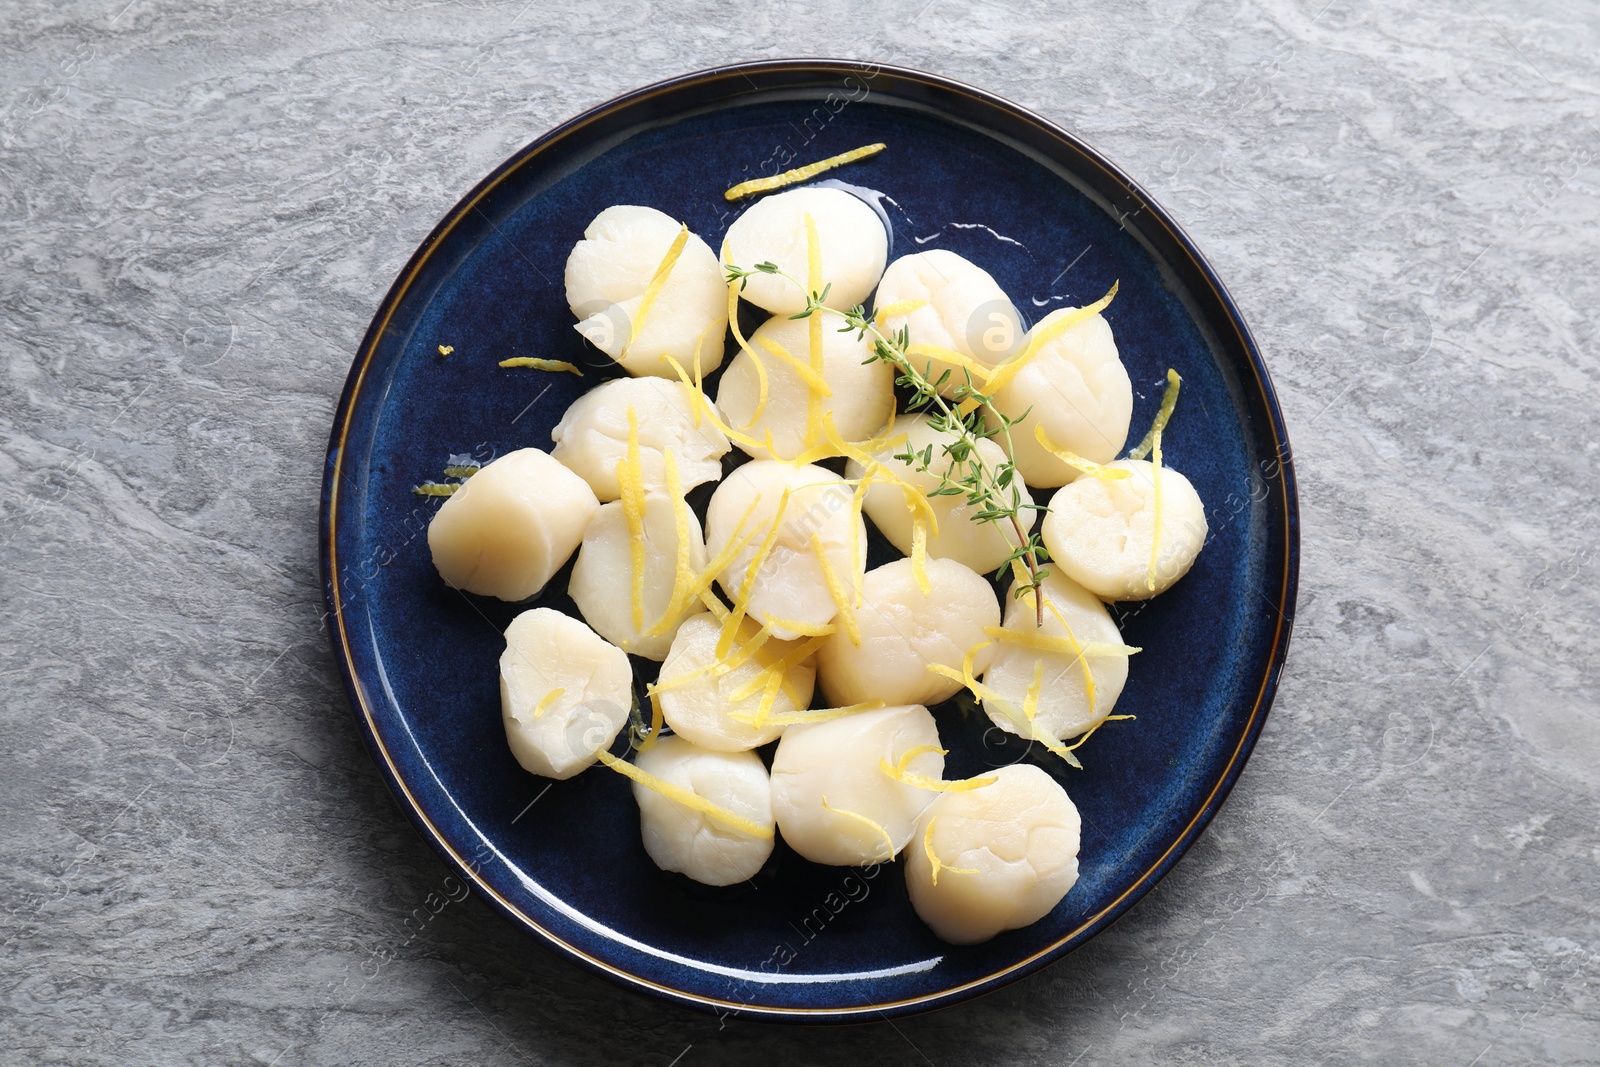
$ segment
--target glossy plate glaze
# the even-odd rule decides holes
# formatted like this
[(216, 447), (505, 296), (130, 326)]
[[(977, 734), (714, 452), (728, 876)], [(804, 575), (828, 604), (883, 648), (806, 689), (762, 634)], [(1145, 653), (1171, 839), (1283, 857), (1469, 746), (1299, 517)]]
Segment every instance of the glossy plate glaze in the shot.
[[(968, 998), (1025, 975), (1084, 943), (1139, 899), (1197, 838), (1235, 781), (1264, 722), (1288, 642), (1297, 579), (1297, 517), (1287, 439), (1264, 365), (1238, 313), (1204, 260), (1167, 216), (1113, 166), (1063, 130), (998, 98), (927, 74), (841, 61), (796, 60), (722, 68), (639, 89), (537, 139), (480, 183), (430, 234), (385, 298), (355, 360), (333, 426), (323, 493), (322, 553), (333, 640), (363, 736), (407, 814), (443, 857), (518, 927), (620, 983), (694, 1007), (772, 1019), (834, 1021), (910, 1013)], [(1185, 377), (1181, 404), (1164, 441), (1167, 461), (1190, 477), (1206, 502), (1212, 535), (1192, 572), (1161, 598), (1117, 612), (1128, 642), (1143, 647), (1117, 709), (1139, 720), (1111, 724), (1082, 749), (1082, 772), (1023, 746), (952, 703), (936, 709), (952, 778), (1022, 759), (1037, 760), (1063, 782), (1084, 817), (1080, 881), (1046, 919), (977, 947), (955, 948), (937, 941), (911, 911), (899, 864), (861, 870), (815, 867), (780, 846), (754, 884), (717, 892), (659, 872), (643, 852), (629, 783), (601, 767), (556, 784), (522, 772), (504, 742), (496, 682), (501, 630), (520, 607), (449, 591), (431, 567), (424, 530), (438, 502), (411, 493), (460, 453), (489, 456), (550, 443), (549, 431), (574, 397), (614, 371), (574, 333), (562, 290), (565, 258), (591, 217), (613, 203), (649, 204), (683, 220), (714, 248), (739, 209), (720, 195), (734, 183), (878, 140), (890, 148), (833, 176), (884, 193), (895, 253), (950, 248), (990, 270), (1031, 323), (1056, 307), (1090, 302), (1118, 279), (1121, 292), (1107, 314), (1136, 388), (1133, 440), (1150, 424), (1168, 365)], [(508, 356), (556, 357), (584, 366), (587, 376), (497, 367)], [(540, 602), (572, 611), (562, 572)], [(887, 556), (875, 534), (874, 564)]]

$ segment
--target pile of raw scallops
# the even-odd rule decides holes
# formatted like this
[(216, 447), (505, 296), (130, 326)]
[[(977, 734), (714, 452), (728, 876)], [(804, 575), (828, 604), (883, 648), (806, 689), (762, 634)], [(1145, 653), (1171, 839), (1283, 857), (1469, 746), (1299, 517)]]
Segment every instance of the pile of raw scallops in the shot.
[[(567, 261), (564, 283), (579, 333), (628, 372), (581, 395), (552, 431), (553, 449), (521, 448), (480, 467), (444, 502), (427, 531), (434, 564), (448, 586), (515, 603), (535, 596), (576, 552), (568, 589), (583, 619), (541, 606), (517, 615), (498, 666), (509, 748), (528, 772), (564, 780), (599, 762), (632, 778), (645, 850), (661, 868), (719, 887), (751, 878), (769, 858), (778, 832), (796, 853), (821, 865), (871, 865), (903, 856), (911, 903), (939, 938), (968, 945), (1041, 919), (1077, 881), (1080, 817), (1063, 787), (1040, 766), (1016, 763), (961, 782), (944, 779), (944, 751), (929, 707), (969, 689), (995, 724), (1075, 764), (1070, 748), (1110, 717), (1128, 674), (1130, 654), (1105, 604), (1158, 594), (1187, 572), (1207, 536), (1203, 505), (1187, 478), (1161, 463), (1159, 435), (1125, 459), (1133, 389), (1103, 316), (1060, 308), (1029, 329), (988, 272), (949, 250), (922, 251), (887, 263), (888, 237), (876, 211), (842, 187), (802, 186), (758, 199), (728, 228), (720, 256), (666, 213), (644, 206), (612, 206), (593, 219)], [(913, 365), (932, 383), (973, 383), (1013, 425), (1009, 457), (998, 435), (978, 440), (978, 459), (994, 470), (1010, 460), (1029, 490), (1054, 490), (1046, 508), (1020, 511), (1026, 528), (1040, 517), (1049, 560), (1042, 585), (1000, 601), (985, 574), (998, 571), (1027, 583), (1011, 524), (983, 520), (965, 496), (937, 492), (955, 431), (927, 413), (897, 413), (895, 362), (873, 358), (873, 339), (824, 310), (805, 317), (808, 291), (837, 311), (870, 306), (884, 335), (907, 331)], [(623, 760), (609, 752), (636, 706), (629, 654), (662, 663), (648, 691), (651, 728), (631, 732), (638, 750)], [(867, 519), (906, 556), (866, 570)], [(736, 318), (741, 298), (772, 316), (745, 337)], [(689, 489), (720, 479), (701, 518), (684, 500)], [(706, 378), (721, 367), (731, 324), (738, 349), (708, 396)], [(723, 456), (736, 446), (751, 458), (723, 478)], [(818, 464), (843, 459), (843, 475)]]

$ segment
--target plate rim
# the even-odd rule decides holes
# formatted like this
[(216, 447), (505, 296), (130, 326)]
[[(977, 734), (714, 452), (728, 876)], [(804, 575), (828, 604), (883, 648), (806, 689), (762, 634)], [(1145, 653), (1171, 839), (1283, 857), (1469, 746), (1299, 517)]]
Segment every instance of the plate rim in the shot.
[[(1103, 931), (1150, 891), (1197, 841), (1235, 785), (1256, 744), (1276, 694), (1292, 632), (1297, 598), (1300, 544), (1297, 487), (1293, 455), (1277, 395), (1255, 340), (1230, 293), (1187, 233), (1153, 197), (1101, 153), (1058, 124), (1000, 96), (941, 75), (898, 65), (832, 58), (785, 58), (718, 65), (669, 78), (622, 93), (561, 123), (521, 147), (476, 184), (438, 222), (410, 256), (379, 304), (358, 348), (335, 411), (325, 460), (318, 522), (319, 558), (329, 637), (352, 712), (364, 742), (402, 811), (452, 870), (473, 885), (497, 911), (554, 951), (623, 986), (677, 1004), (714, 1014), (783, 1022), (839, 1023), (912, 1014), (947, 1006), (999, 989), (1063, 957)], [(339, 494), (347, 438), (358, 397), (389, 322), (443, 239), (501, 183), (547, 150), (599, 120), (662, 94), (707, 83), (745, 77), (754, 92), (782, 86), (758, 86), (755, 77), (786, 74), (874, 78), (883, 73), (937, 92), (955, 93), (1007, 114), (1089, 160), (1126, 189), (1141, 210), (1157, 219), (1215, 297), (1247, 358), (1276, 448), (1277, 476), (1270, 479), (1282, 501), (1284, 549), (1276, 628), (1250, 716), (1231, 755), (1205, 798), (1159, 857), (1113, 900), (1047, 946), (976, 979), (932, 993), (876, 1004), (819, 1007), (746, 1004), (661, 984), (594, 955), (550, 930), (499, 894), (447, 840), (410, 789), (381, 738), (365, 688), (355, 673), (340, 588), (337, 547)]]

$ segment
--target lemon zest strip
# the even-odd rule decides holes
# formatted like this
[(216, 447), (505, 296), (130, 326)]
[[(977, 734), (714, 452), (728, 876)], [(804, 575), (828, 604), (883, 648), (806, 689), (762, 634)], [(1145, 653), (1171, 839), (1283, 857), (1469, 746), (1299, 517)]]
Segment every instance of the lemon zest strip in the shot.
[(686, 223), (681, 223), (680, 228), (665, 255), (658, 265), (642, 296), (638, 309), (630, 324), (629, 337), (622, 350), (624, 357), (633, 342), (640, 335), (648, 315), (687, 243), (689, 234)]
[(928, 523), (931, 533), (936, 536), (938, 532), (937, 516), (923, 491), (900, 476), (859, 445), (845, 441), (833, 421), (830, 414), (823, 419), (823, 430), (829, 444), (836, 450), (837, 454), (861, 463), (866, 471), (874, 473), (874, 477), (899, 485), (908, 506), (914, 513), (920, 511)]
[(927, 551), (927, 524), (920, 517), (913, 520), (912, 527), (912, 548), (911, 557), (913, 574), (920, 591), (924, 597), (931, 595), (931, 585), (926, 571)]
[(861, 646), (861, 637), (854, 610), (854, 606), (848, 592), (827, 557), (826, 550), (817, 532), (811, 534), (811, 547), (819, 563), (828, 592), (838, 608), (841, 621), (846, 635), (853, 645), (857, 647)]
[(789, 365), (814, 394), (819, 394), (823, 397), (832, 397), (832, 391), (825, 379), (814, 366), (802, 361), (790, 353), (784, 346), (765, 337), (756, 338), (758, 344), (769, 353)]
[(758, 839), (766, 840), (774, 838), (774, 829), (734, 813), (689, 790), (652, 775), (633, 764), (600, 750), (596, 754), (600, 761), (611, 769), (660, 794), (675, 803), (701, 813), (728, 828)]
[(672, 508), (677, 541), (674, 564), (673, 584), (667, 605), (660, 618), (648, 631), (651, 635), (662, 633), (673, 624), (680, 620), (687, 607), (688, 591), (696, 577), (691, 565), (690, 528), (688, 508), (682, 494), (681, 482), (674, 453), (667, 447), (662, 452), (667, 490)]
[(1143, 650), (1139, 647), (1109, 642), (1088, 642), (1081, 645), (1064, 637), (1055, 637), (1037, 632), (1028, 632), (1005, 627), (987, 626), (982, 629), (985, 635), (998, 640), (1007, 641), (1038, 650), (1072, 657), (1083, 656), (1130, 656)]
[[(778, 506), (760, 546), (747, 564), (744, 577), (740, 584), (734, 597), (733, 610), (723, 624), (723, 629), (715, 649), (715, 655), (719, 658), (726, 656), (737, 633), (739, 625), (746, 615), (749, 600), (759, 572), (776, 541), (790, 494), (790, 489), (786, 487), (781, 494)], [(759, 493), (751, 504), (759, 500)]]
[(1017, 373), (1046, 345), (1053, 341), (1073, 326), (1101, 312), (1112, 302), (1119, 288), (1119, 282), (1114, 282), (1109, 291), (1099, 300), (1089, 305), (1066, 312), (1043, 329), (1032, 333), (1022, 351), (1002, 362), (991, 371), (984, 390), (993, 396), (1013, 380)]
[(1142, 459), (1150, 453), (1155, 443), (1157, 434), (1164, 432), (1174, 410), (1181, 387), (1181, 378), (1174, 369), (1169, 368), (1162, 400), (1150, 429), (1141, 443), (1129, 452), (1128, 458), (1137, 460)]
[(730, 201), (805, 181), (823, 172), (876, 154), (885, 148), (886, 144), (880, 142), (867, 145), (772, 176), (750, 180), (737, 184), (725, 191), (725, 200)]
[(1037, 424), (1034, 429), (1034, 437), (1044, 448), (1063, 462), (1081, 472), (1105, 481), (1123, 480), (1131, 476), (1132, 471), (1126, 468), (1115, 468), (1096, 463), (1059, 446), (1050, 439), (1042, 424)]
[(876, 318), (880, 320), (887, 318), (905, 316), (925, 306), (927, 302), (922, 299), (911, 299), (893, 303), (877, 309)]
[(616, 476), (621, 490), (620, 495), (630, 540), (630, 590), (632, 623), (635, 631), (643, 630), (643, 575), (645, 564), (644, 526), (645, 500), (637, 415), (631, 403), (628, 407), (628, 438), (625, 457), (616, 464)]
[(938, 749), (933, 746), (920, 746), (903, 753), (897, 765), (891, 766), (886, 759), (880, 759), (880, 771), (893, 780), (921, 789), (938, 792), (966, 792), (989, 785), (998, 779), (994, 776), (954, 781), (932, 778), (906, 769), (911, 759), (925, 751), (931, 751), (945, 754), (946, 750)]
[(741, 350), (749, 356), (757, 372), (759, 393), (755, 410), (743, 428), (748, 429), (760, 419), (766, 408), (769, 400), (769, 382), (768, 373), (764, 363), (760, 357), (753, 349), (738, 323), (737, 312), (740, 282), (736, 280), (728, 282), (728, 320), (735, 338)]
[(566, 691), (564, 687), (557, 687), (548, 691), (538, 702), (533, 710), (532, 717), (536, 719), (542, 716)]
[[(833, 720), (862, 712), (882, 709), (885, 705), (880, 701), (870, 701), (842, 707), (827, 709), (806, 710), (770, 715), (765, 721), (767, 726), (783, 726), (802, 725)], [(739, 712), (732, 712), (727, 716), (733, 721), (754, 725), (754, 715)]]
[(513, 357), (498, 362), (498, 366), (505, 368), (532, 368), (546, 371), (571, 373), (580, 377), (584, 376), (582, 370), (570, 362), (532, 357)]
[(1151, 470), (1152, 499), (1153, 511), (1151, 545), (1146, 581), (1146, 591), (1155, 592), (1156, 584), (1162, 513), (1161, 474), (1162, 455), (1161, 444), (1162, 430), (1154, 429), (1152, 433)]
[(731, 427), (719, 417), (713, 404), (705, 395), (698, 380), (700, 362), (696, 359), (696, 379), (691, 379), (688, 373), (676, 359), (669, 355), (663, 355), (663, 359), (672, 367), (684, 385), (691, 390), (691, 405), (695, 418), (695, 426), (699, 427), (699, 419), (702, 414), (728, 439), (748, 451), (770, 450), (771, 436), (769, 431), (766, 442), (760, 441)]
[[(971, 374), (977, 384), (982, 385), (994, 372), (994, 368), (984, 365), (960, 352), (938, 346), (919, 343), (912, 343), (907, 349), (907, 355), (930, 357), (950, 364)], [(957, 381), (952, 374), (952, 382)]]
[(937, 855), (933, 847), (932, 840), (936, 816), (931, 816), (926, 827), (923, 840), (924, 851), (931, 864), (931, 874), (932, 884), (936, 886), (940, 870), (946, 870), (952, 873), (969, 874), (981, 873), (975, 868), (957, 868), (944, 864)]
[(465, 483), (441, 483), (429, 481), (413, 487), (412, 492), (418, 495), (437, 497), (447, 497), (453, 495)]
[(866, 816), (846, 809), (836, 808), (829, 805), (824, 794), (821, 799), (822, 806), (825, 810), (838, 815), (843, 815), (869, 826), (877, 833), (881, 835), (888, 848), (887, 860), (891, 861), (896, 858), (897, 850), (894, 846), (892, 838), (884, 826)]

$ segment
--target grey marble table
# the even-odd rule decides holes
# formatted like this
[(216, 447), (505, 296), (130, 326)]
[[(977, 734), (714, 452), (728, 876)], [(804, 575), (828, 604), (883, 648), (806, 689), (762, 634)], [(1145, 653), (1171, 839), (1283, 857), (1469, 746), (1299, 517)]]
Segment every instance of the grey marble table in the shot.
[[(2, 1061), (21, 1064), (888, 1063), (1220, 1063), (1600, 1064), (1600, 732), (1597, 728), (1597, 494), (1600, 10), (1587, 1), (1113, 0), (1062, 11), (1042, 3), (833, 3), (809, 9), (688, 2), (631, 4), (263, 0), (10, 0), (0, 8), (0, 560)], [(566, 117), (640, 83), (733, 58), (844, 54), (925, 68), (997, 91), (1079, 132), (1147, 185), (1208, 252), (1256, 330), (1280, 389), (1300, 468), (1304, 546), (1299, 622), (1281, 693), (1256, 754), (1210, 833), (1144, 903), (1080, 953), (987, 999), (930, 1016), (837, 1029), (787, 1029), (693, 1015), (618, 991), (518, 936), (476, 899), (451, 901), (421, 928), (404, 920), (445, 885), (446, 870), (401, 817), (358, 741), (322, 630), (314, 532), (324, 439), (343, 376), (372, 310), (413, 247), (461, 193), (515, 148)]]

